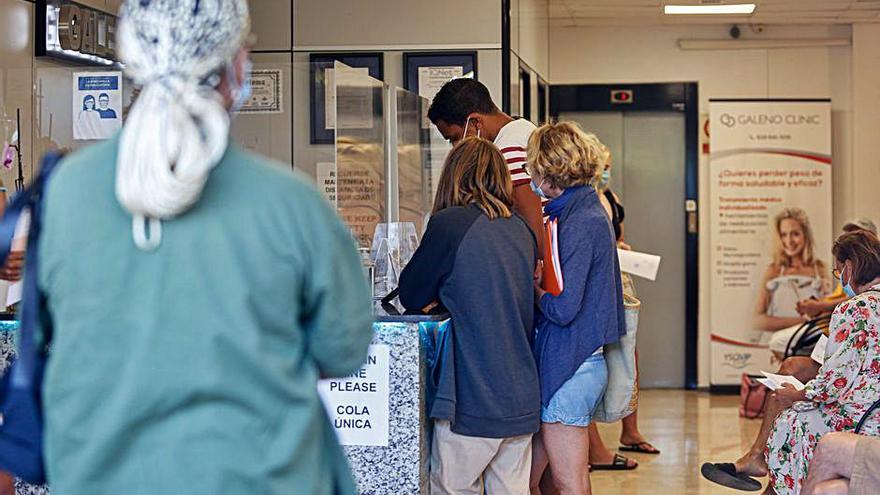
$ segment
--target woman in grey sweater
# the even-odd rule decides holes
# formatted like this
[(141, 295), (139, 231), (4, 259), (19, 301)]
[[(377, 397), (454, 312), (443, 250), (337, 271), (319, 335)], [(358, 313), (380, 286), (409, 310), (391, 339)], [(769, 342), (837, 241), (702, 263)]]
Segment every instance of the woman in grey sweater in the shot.
[(531, 482), (533, 493), (540, 493), (537, 486), (549, 462), (557, 489), (564, 495), (582, 495), (591, 493), (588, 464), (589, 446), (588, 427), (605, 391), (608, 377), (603, 352), (604, 345), (616, 343), (625, 331), (622, 287), (614, 233), (594, 187), (602, 160), (598, 140), (572, 123), (546, 124), (534, 132), (529, 142), (527, 168), (537, 195), (552, 199), (545, 207), (545, 213), (558, 227), (558, 257), (562, 275), (561, 292), (554, 296), (536, 285), (536, 303), (539, 309), (534, 347), (542, 388), (542, 428), (535, 440)]

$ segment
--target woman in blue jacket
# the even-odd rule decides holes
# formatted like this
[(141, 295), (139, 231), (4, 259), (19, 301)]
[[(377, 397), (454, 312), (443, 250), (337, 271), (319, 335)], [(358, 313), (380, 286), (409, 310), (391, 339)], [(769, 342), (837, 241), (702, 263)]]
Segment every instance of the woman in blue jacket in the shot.
[(532, 476), (532, 493), (540, 493), (537, 485), (549, 462), (557, 489), (564, 495), (591, 494), (588, 463), (589, 451), (588, 427), (605, 391), (608, 379), (603, 347), (616, 342), (626, 332), (621, 281), (614, 233), (594, 187), (602, 166), (600, 143), (594, 136), (584, 133), (575, 123), (546, 124), (532, 134), (528, 148), (527, 167), (535, 193), (551, 200), (545, 207), (545, 214), (558, 225), (558, 248), (562, 277), (562, 292), (556, 297), (536, 285), (536, 303), (539, 309), (533, 346), (542, 388), (541, 434), (535, 437)]

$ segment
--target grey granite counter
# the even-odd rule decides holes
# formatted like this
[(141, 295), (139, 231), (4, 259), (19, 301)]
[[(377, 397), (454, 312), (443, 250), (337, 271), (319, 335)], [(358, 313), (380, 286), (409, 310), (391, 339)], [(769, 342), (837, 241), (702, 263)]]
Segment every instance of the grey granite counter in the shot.
[(429, 423), (426, 416), (427, 363), (425, 340), (437, 325), (437, 318), (412, 317), (384, 317), (375, 323), (373, 345), (387, 345), (390, 352), (388, 371), (388, 437), (387, 446), (346, 445), (345, 449), (361, 495), (404, 494), (428, 494), (429, 457)]
[[(427, 370), (432, 339), (445, 317), (380, 316), (374, 324), (373, 346), (388, 347), (387, 382), (379, 379), (376, 383), (387, 388), (387, 415), (381, 416), (387, 423), (387, 445), (357, 445), (357, 440), (344, 446), (361, 495), (427, 495), (429, 491), (428, 483), (430, 451), (430, 430), (426, 412)], [(0, 374), (6, 370), (15, 352), (14, 339), (17, 322), (0, 321)], [(50, 495), (47, 487), (30, 485), (16, 481), (16, 495)], [(335, 420), (331, 410), (331, 421)]]

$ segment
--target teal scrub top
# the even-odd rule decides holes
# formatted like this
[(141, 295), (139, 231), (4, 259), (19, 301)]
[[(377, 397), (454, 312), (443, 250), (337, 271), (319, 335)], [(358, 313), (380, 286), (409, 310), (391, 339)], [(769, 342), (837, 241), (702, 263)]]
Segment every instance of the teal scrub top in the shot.
[(163, 222), (162, 244), (152, 253), (138, 249), (132, 239), (132, 218), (118, 203), (114, 190), (117, 137), (66, 157), (48, 186), (40, 251), (39, 285), (46, 298), (43, 325), (51, 325), (54, 331), (44, 388), (45, 442), (48, 474), (54, 495), (259, 494), (347, 494), (355, 491), (348, 467), (317, 395), (316, 382), (320, 376), (342, 376), (357, 370), (363, 361), (372, 335), (371, 298), (352, 236), (315, 188), (283, 167), (231, 145), (210, 177), (199, 202), (182, 216)]

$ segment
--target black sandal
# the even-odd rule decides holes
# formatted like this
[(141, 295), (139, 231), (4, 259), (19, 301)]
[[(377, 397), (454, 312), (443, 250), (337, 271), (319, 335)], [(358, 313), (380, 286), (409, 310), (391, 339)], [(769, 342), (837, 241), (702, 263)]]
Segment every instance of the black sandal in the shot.
[(592, 471), (627, 471), (636, 469), (639, 465), (633, 461), (633, 465), (628, 464), (631, 460), (619, 454), (615, 454), (611, 464), (591, 464)]
[(650, 443), (646, 441), (638, 443), (632, 444), (622, 444), (618, 450), (625, 452), (638, 453), (643, 454), (658, 455), (661, 453), (660, 450), (655, 447)]
[(701, 468), (701, 473), (704, 478), (710, 481), (725, 487), (743, 491), (758, 491), (762, 489), (762, 484), (757, 480), (747, 475), (737, 472), (734, 464), (730, 463), (704, 463)]

